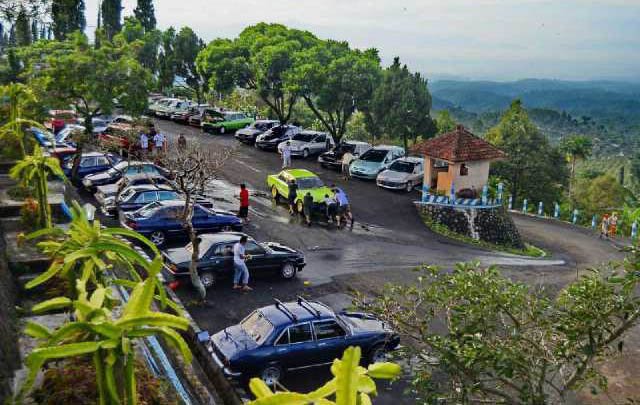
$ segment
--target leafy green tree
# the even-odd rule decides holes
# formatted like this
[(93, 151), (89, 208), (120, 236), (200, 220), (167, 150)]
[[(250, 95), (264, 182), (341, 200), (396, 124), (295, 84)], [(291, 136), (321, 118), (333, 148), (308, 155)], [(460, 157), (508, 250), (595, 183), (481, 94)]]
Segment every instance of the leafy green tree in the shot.
[(506, 159), (492, 164), (491, 174), (505, 179), (513, 197), (514, 203), (520, 199), (526, 198), (530, 201), (543, 201), (546, 206), (551, 206), (556, 201), (560, 201), (564, 187), (567, 183), (568, 175), (564, 157), (558, 149), (550, 145), (548, 140), (529, 119), (520, 101), (516, 100), (503, 115), (499, 123), (486, 134), (486, 139), (507, 154)]
[(634, 156), (632, 157), (631, 162), (631, 173), (633, 177), (634, 177), (636, 181), (640, 181), (640, 152), (636, 152)]
[[(372, 301), (358, 297), (355, 302), (368, 312), (376, 314), (407, 341), (405, 356), (411, 358), (414, 389), (418, 396), (416, 402), (434, 403), (443, 398), (450, 404), (500, 403), (518, 405), (537, 405), (562, 403), (569, 393), (590, 385), (606, 391), (607, 382), (598, 364), (622, 351), (624, 335), (636, 325), (640, 316), (640, 300), (635, 292), (639, 282), (636, 269), (640, 261), (640, 256), (636, 250), (624, 262), (589, 274), (572, 282), (552, 298), (548, 293), (501, 276), (495, 267), (483, 269), (477, 264), (459, 264), (453, 272), (442, 272), (432, 267), (425, 267), (414, 284), (388, 285), (380, 296)], [(440, 373), (439, 378), (431, 378), (435, 373)]]
[[(311, 405), (315, 404), (330, 405), (360, 405), (371, 404), (371, 396), (377, 395), (376, 385), (372, 378), (383, 379), (395, 379), (400, 375), (401, 367), (392, 363), (373, 363), (366, 369), (360, 366), (361, 354), (361, 347), (350, 347), (345, 350), (341, 359), (334, 359), (330, 370), (334, 377), (323, 386), (307, 394), (288, 392), (273, 392), (265, 382), (257, 378), (251, 379), (249, 387), (257, 399), (248, 403), (252, 405), (266, 405), (270, 404), (291, 405)], [(335, 397), (335, 401), (328, 400), (331, 397)]]
[(59, 40), (65, 40), (67, 35), (75, 31), (84, 31), (86, 27), (85, 8), (84, 0), (53, 0), (51, 6), (53, 32), (56, 39)]
[(326, 130), (332, 135), (336, 142), (340, 141), (346, 130), (347, 123), (358, 106), (368, 101), (373, 93), (375, 85), (380, 76), (380, 61), (376, 49), (370, 49), (363, 51), (350, 49), (348, 43), (329, 40), (318, 42), (312, 47), (297, 54), (295, 66), (287, 76), (287, 89), (292, 94), (299, 94), (323, 125)]
[(154, 30), (156, 27), (155, 8), (154, 10), (153, 0), (137, 0), (137, 6), (134, 10), (134, 14), (136, 18), (140, 21), (144, 29), (148, 32)]
[(29, 19), (27, 12), (24, 8), (21, 8), (17, 16), (15, 24), (15, 42), (17, 46), (29, 46), (32, 42), (32, 37), (30, 24)]
[(102, 28), (104, 29), (107, 39), (110, 40), (122, 29), (122, 18), (121, 16), (122, 8), (121, 0), (102, 0), (101, 5)]
[(12, 83), (8, 85), (0, 87), (0, 94), (6, 101), (6, 116), (3, 109), (2, 125), (0, 128), (0, 140), (7, 146), (17, 148), (19, 158), (24, 158), (27, 148), (27, 141), (25, 138), (25, 127), (30, 126), (39, 127), (44, 129), (40, 123), (29, 118), (34, 115), (33, 110), (36, 99), (32, 89), (25, 85), (20, 83)]
[(366, 116), (370, 117), (367, 121), (370, 132), (392, 138), (398, 136), (402, 137), (405, 149), (408, 149), (408, 139), (416, 140), (419, 135), (425, 138), (433, 136), (437, 130), (430, 115), (432, 100), (427, 85), (427, 81), (418, 73), (411, 73), (406, 65), (401, 65), (400, 60), (397, 56), (391, 65), (383, 71), (382, 79), (370, 96), (370, 102), (367, 103), (368, 98), (365, 94), (361, 103), (367, 105), (363, 109)]
[(218, 38), (210, 42), (198, 56), (196, 64), (201, 75), (209, 78), (210, 87), (221, 93), (229, 93), (237, 87), (255, 91), (282, 123), (286, 123), (290, 120), (293, 108), (298, 98), (298, 93), (287, 88), (285, 81), (287, 74), (293, 69), (296, 53), (309, 48), (318, 42), (317, 38), (308, 32), (288, 28), (283, 25), (260, 23), (243, 30), (235, 40)]
[(622, 208), (625, 202), (625, 198), (627, 191), (615, 178), (609, 175), (603, 175), (592, 180), (584, 180), (578, 183), (575, 193), (575, 201), (579, 206), (591, 214), (598, 214)]
[(90, 46), (85, 36), (76, 32), (66, 42), (69, 46), (61, 50), (55, 49), (47, 49), (48, 54), (45, 59), (48, 69), (39, 69), (32, 67), (28, 73), (29, 83), (51, 101), (63, 105), (73, 104), (78, 112), (84, 117), (87, 134), (92, 130), (92, 118), (101, 113), (110, 113), (114, 107), (116, 100), (124, 106), (124, 110), (133, 115), (140, 115), (146, 110), (148, 89), (151, 85), (151, 73), (139, 64), (132, 49), (126, 44), (115, 45), (105, 41), (98, 50)]
[(571, 171), (570, 169), (569, 195), (573, 196), (573, 184), (575, 180), (575, 171), (577, 160), (584, 160), (590, 156), (593, 148), (593, 144), (591, 139), (585, 136), (575, 135), (571, 135), (561, 140), (560, 150), (566, 154), (570, 163)]
[(202, 75), (198, 70), (196, 64), (197, 55), (204, 49), (204, 43), (195, 33), (190, 27), (183, 27), (176, 36), (175, 41), (175, 54), (176, 74), (182, 78), (184, 82), (184, 86), (193, 91), (199, 104), (203, 102), (204, 96), (208, 89), (208, 77)]
[[(125, 17), (122, 31), (118, 35), (122, 37), (127, 43), (131, 44), (139, 62), (144, 67), (153, 73), (157, 73), (158, 55), (162, 33), (158, 30), (146, 30), (138, 19), (134, 17)], [(118, 42), (117, 39), (113, 41)]]
[(437, 133), (438, 135), (447, 133), (451, 132), (455, 129), (457, 124), (455, 120), (451, 116), (448, 110), (443, 110), (438, 113), (436, 120)]
[(65, 179), (65, 177), (57, 158), (45, 155), (39, 146), (35, 145), (33, 155), (28, 155), (14, 165), (10, 171), (10, 177), (18, 181), (25, 187), (30, 187), (34, 189), (39, 206), (38, 226), (41, 228), (51, 228), (51, 213), (48, 200), (48, 177), (51, 175)]
[(176, 72), (176, 62), (175, 47), (176, 35), (174, 27), (172, 27), (161, 33), (161, 47), (158, 59), (158, 86), (160, 90), (163, 90), (172, 88), (175, 80)]

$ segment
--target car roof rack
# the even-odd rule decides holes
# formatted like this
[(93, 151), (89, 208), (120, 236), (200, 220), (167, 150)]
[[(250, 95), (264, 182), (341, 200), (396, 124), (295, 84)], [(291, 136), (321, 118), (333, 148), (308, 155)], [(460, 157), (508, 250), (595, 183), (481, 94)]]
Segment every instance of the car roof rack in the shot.
[(289, 318), (295, 322), (297, 321), (297, 316), (290, 311), (279, 299), (275, 298), (274, 299), (276, 303), (275, 305), (277, 309), (279, 309), (286, 314)]
[(307, 310), (315, 316), (320, 318), (321, 314), (319, 310), (313, 307), (311, 303), (301, 296), (297, 296), (297, 303), (302, 307)]

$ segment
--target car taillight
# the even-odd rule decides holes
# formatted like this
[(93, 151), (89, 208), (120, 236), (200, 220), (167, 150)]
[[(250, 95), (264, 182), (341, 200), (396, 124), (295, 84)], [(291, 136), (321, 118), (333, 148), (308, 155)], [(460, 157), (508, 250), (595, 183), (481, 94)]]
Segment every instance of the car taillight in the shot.
[(224, 366), (229, 368), (230, 367), (230, 363), (229, 358), (228, 360), (225, 356), (223, 359)]
[(136, 222), (129, 220), (128, 222), (127, 220), (127, 225), (131, 228), (135, 230), (136, 229), (138, 228), (138, 224)]
[(173, 291), (176, 291), (180, 285), (178, 281), (173, 281), (168, 284), (169, 288)]

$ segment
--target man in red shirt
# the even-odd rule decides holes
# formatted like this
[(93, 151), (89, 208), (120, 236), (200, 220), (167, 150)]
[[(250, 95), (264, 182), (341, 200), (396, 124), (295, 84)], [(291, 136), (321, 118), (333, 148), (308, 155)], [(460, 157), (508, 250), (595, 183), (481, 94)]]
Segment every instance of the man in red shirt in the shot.
[(245, 223), (249, 222), (248, 216), (249, 202), (249, 193), (244, 183), (240, 185), (240, 207), (238, 217)]

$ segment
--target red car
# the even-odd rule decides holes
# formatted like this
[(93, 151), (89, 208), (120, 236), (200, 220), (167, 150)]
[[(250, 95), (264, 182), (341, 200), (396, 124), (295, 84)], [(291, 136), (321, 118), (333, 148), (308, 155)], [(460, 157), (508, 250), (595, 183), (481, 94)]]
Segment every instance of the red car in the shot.
[[(112, 122), (107, 128), (105, 132), (99, 135), (99, 141), (104, 147), (112, 149), (120, 149), (124, 151), (129, 151), (129, 140), (125, 134), (125, 132), (131, 131), (133, 128), (132, 124), (122, 123), (113, 124)], [(137, 151), (140, 147), (139, 142), (135, 141), (134, 145), (132, 145), (132, 151)]]
[(49, 114), (49, 119), (45, 121), (45, 126), (53, 132), (56, 133), (58, 132), (66, 126), (66, 124), (77, 124), (77, 116), (75, 112), (71, 110), (50, 110), (48, 114)]

